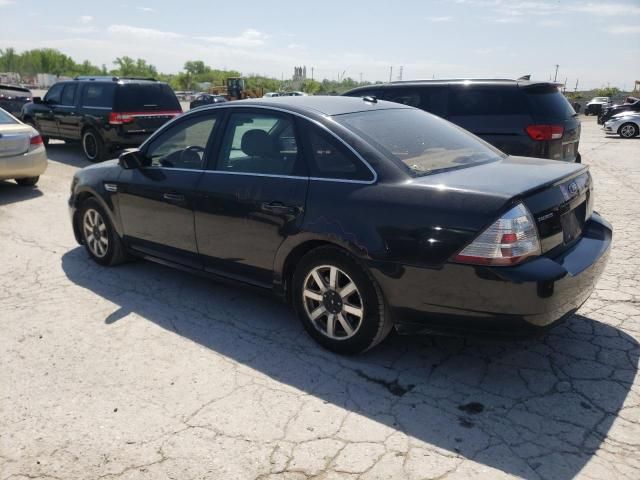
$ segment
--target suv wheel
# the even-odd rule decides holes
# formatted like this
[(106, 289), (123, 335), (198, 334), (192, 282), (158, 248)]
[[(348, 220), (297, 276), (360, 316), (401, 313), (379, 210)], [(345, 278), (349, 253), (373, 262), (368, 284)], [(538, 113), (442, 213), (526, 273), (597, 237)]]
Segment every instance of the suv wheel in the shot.
[(373, 347), (385, 339), (393, 326), (379, 287), (368, 271), (359, 265), (353, 257), (344, 251), (331, 247), (322, 247), (312, 251), (302, 258), (293, 276), (292, 291), (294, 307), (307, 332), (319, 343), (326, 348), (337, 353), (352, 354), (363, 352)]
[(107, 266), (112, 266), (126, 261), (126, 254), (121, 240), (110, 221), (106, 213), (99, 203), (95, 199), (91, 198), (84, 201), (80, 207), (78, 220), (81, 232), (82, 239), (87, 251), (92, 259), (99, 264)]
[(632, 138), (638, 135), (639, 131), (638, 126), (633, 123), (626, 123), (619, 127), (619, 128), (618, 132), (621, 137), (626, 138)]
[(87, 129), (82, 136), (82, 146), (84, 154), (89, 161), (94, 163), (99, 162), (104, 160), (106, 152), (106, 148), (102, 139), (96, 131), (92, 129)]

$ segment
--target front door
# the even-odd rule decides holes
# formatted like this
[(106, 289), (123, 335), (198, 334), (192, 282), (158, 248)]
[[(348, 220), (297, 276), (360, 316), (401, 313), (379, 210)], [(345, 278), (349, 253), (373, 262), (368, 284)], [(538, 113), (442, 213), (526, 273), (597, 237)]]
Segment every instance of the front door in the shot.
[(59, 105), (61, 101), (62, 93), (65, 83), (59, 83), (52, 86), (47, 92), (43, 99), (43, 103), (36, 106), (34, 112), (37, 128), (42, 135), (53, 137), (58, 137), (59, 133), (57, 121), (55, 114), (55, 107)]
[(123, 170), (118, 181), (118, 204), (126, 242), (135, 250), (194, 268), (201, 268), (195, 237), (193, 206), (193, 196), (208, 156), (209, 146), (216, 124), (216, 115), (209, 112), (177, 122), (146, 146), (142, 152), (150, 164), (139, 169)]
[(302, 222), (309, 179), (304, 161), (298, 148), (299, 143), (294, 120), (291, 116), (265, 109), (232, 109), (221, 143), (217, 164), (201, 178), (195, 203), (195, 218), (197, 243), (207, 271), (262, 286), (272, 286), (274, 257), (278, 248), (287, 236), (296, 233)]

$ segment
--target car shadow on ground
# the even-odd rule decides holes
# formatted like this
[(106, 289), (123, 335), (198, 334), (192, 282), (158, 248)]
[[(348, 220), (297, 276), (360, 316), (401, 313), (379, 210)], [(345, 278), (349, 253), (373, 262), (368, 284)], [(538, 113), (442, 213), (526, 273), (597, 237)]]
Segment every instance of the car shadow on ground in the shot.
[(48, 160), (79, 168), (85, 167), (91, 164), (84, 156), (82, 149), (79, 143), (67, 143), (60, 141), (51, 141), (47, 147), (46, 146)]
[(43, 195), (42, 191), (36, 186), (20, 186), (12, 181), (6, 181), (0, 180), (0, 206), (32, 199), (39, 197)]
[[(107, 270), (94, 264), (80, 246), (62, 256), (62, 267), (69, 280), (119, 306), (106, 318), (93, 318), (94, 322), (130, 321), (125, 318), (131, 312), (269, 377), (353, 413), (357, 428), (358, 414), (378, 423), (386, 438), (396, 430), (441, 449), (428, 455), (443, 455), (449, 463), (466, 458), (523, 478), (570, 479), (579, 473), (608, 435), (607, 442), (631, 451), (638, 442), (631, 433), (611, 437), (609, 431), (615, 419), (622, 432), (630, 432), (623, 408), (638, 369), (639, 345), (632, 337), (612, 326), (578, 315), (539, 338), (515, 341), (429, 337), (403, 337), (395, 335), (372, 351), (356, 357), (342, 357), (326, 352), (311, 341), (286, 305), (250, 290), (224, 285), (148, 262), (135, 262)], [(375, 442), (376, 429), (367, 428)]]

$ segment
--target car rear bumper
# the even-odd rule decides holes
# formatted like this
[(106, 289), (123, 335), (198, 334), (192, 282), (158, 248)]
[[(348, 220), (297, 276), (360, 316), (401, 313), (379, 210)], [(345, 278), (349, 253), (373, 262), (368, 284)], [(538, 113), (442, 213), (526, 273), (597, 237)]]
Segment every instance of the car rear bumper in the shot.
[(546, 327), (574, 312), (584, 303), (592, 292), (607, 262), (612, 236), (611, 226), (596, 213), (587, 223), (582, 236), (572, 247), (555, 258), (541, 257), (515, 267), (496, 267), (476, 266), (448, 263), (437, 269), (408, 266), (397, 267), (390, 269), (374, 268), (373, 272), (385, 295), (400, 333), (432, 332), (445, 333), (474, 332), (525, 333)]
[(21, 155), (8, 157), (0, 157), (0, 179), (10, 179), (34, 177), (42, 175), (45, 171), (47, 167), (47, 155), (44, 146)]

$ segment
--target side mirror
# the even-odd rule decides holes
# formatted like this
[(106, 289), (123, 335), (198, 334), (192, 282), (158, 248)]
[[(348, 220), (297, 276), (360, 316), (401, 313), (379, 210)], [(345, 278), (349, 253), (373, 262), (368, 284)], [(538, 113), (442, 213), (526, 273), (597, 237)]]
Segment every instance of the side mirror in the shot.
[(32, 97), (32, 102), (35, 104), (42, 104), (43, 102), (42, 98), (35, 96), (37, 97)]
[(138, 149), (128, 149), (122, 153), (119, 157), (119, 164), (122, 168), (127, 169), (135, 169), (140, 168), (144, 166), (148, 163), (143, 153)]

